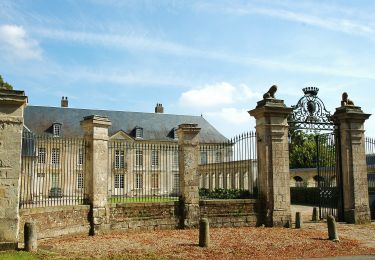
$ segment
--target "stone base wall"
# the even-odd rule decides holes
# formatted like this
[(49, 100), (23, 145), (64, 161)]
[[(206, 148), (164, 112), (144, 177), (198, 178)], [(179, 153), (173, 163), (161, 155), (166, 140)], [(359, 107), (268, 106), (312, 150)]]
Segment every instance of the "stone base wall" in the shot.
[(117, 204), (111, 204), (109, 208), (109, 221), (107, 229), (115, 230), (122, 229), (144, 229), (148, 230), (163, 229), (176, 229), (179, 225), (179, 202), (165, 202), (163, 203), (139, 203)]
[[(106, 232), (113, 230), (134, 230), (139, 229), (146, 230), (169, 229), (176, 229), (180, 227), (181, 209), (179, 202), (166, 202), (162, 203), (139, 203), (117, 204), (111, 204), (106, 207), (104, 220), (98, 230)], [(20, 210), (20, 242), (23, 242), (23, 229), (25, 222), (32, 221), (36, 223), (38, 231), (38, 239), (81, 233), (89, 234), (90, 230), (90, 206), (86, 205), (81, 205), (77, 206), (61, 206), (41, 208), (23, 209)], [(245, 200), (210, 200), (200, 201), (200, 216), (208, 218), (211, 227), (230, 227), (253, 226), (257, 226), (258, 215), (256, 212), (256, 200), (247, 199)]]
[(258, 225), (258, 216), (256, 208), (257, 206), (256, 200), (252, 199), (241, 199), (237, 200), (208, 200), (200, 201), (200, 216), (203, 217), (208, 218), (211, 227), (253, 227)]
[(42, 208), (20, 209), (20, 220), (19, 241), (21, 242), (25, 241), (23, 235), (25, 222), (32, 221), (36, 223), (38, 232), (38, 239), (44, 238), (55, 237), (65, 235), (81, 233), (85, 233), (89, 234), (90, 227), (89, 218), (90, 206), (86, 205), (78, 205), (74, 206), (59, 206)]

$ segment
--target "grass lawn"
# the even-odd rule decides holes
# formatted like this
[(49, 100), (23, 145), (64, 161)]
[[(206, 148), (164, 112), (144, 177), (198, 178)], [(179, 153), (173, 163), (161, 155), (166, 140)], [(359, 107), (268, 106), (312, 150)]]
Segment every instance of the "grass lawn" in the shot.
[(54, 256), (61, 256), (54, 253), (47, 252), (42, 250), (39, 250), (38, 253), (32, 253), (24, 251), (20, 251), (12, 250), (13, 251), (8, 251), (0, 252), (0, 259), (3, 260), (25, 260), (44, 259), (49, 259)]
[(142, 203), (146, 202), (149, 203), (153, 203), (170, 202), (177, 201), (180, 199), (177, 197), (131, 197), (127, 198), (109, 198), (108, 201), (110, 203)]

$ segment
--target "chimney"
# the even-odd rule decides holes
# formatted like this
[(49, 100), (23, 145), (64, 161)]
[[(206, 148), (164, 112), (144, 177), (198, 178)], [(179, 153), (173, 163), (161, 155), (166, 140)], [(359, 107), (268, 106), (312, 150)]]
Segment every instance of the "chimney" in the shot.
[(61, 107), (67, 108), (68, 106), (68, 97), (64, 97), (64, 95), (61, 100)]
[(155, 113), (164, 113), (164, 109), (162, 105), (162, 104), (157, 103), (155, 109)]

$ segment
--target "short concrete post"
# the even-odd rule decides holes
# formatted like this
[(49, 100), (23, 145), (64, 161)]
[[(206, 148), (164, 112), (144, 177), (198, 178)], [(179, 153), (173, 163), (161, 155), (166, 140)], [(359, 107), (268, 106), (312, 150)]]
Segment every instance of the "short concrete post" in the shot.
[(339, 241), (338, 234), (337, 235), (337, 230), (335, 218), (331, 215), (330, 214), (327, 218), (328, 235), (330, 240), (337, 241)]
[(181, 197), (180, 202), (182, 207), (180, 227), (185, 228), (198, 228), (200, 213), (199, 202), (199, 179), (198, 170), (199, 148), (199, 135), (200, 129), (197, 124), (180, 124), (177, 130), (179, 149), (179, 165), (180, 183)]
[(301, 212), (296, 212), (295, 224), (295, 228), (298, 229), (302, 228), (303, 222), (301, 214)]
[(288, 135), (288, 125), (287, 121), (288, 115), (294, 110), (285, 105), (283, 100), (276, 99), (274, 95), (277, 88), (274, 86), (264, 95), (264, 99), (258, 102), (257, 107), (249, 112), (256, 120), (257, 146), (259, 184), (259, 191), (261, 214), (261, 221), (267, 226), (286, 226), (291, 219), (290, 198), (290, 184)]
[(84, 118), (81, 122), (81, 126), (84, 131), (84, 137), (88, 144), (86, 160), (86, 166), (87, 174), (86, 183), (88, 190), (88, 194), (91, 207), (91, 220), (90, 218), (91, 227), (90, 234), (93, 235), (98, 231), (103, 228), (103, 224), (106, 224), (107, 216), (108, 218), (106, 209), (108, 196), (108, 185), (107, 185), (109, 169), (108, 168), (108, 129), (111, 124), (110, 120), (106, 117), (92, 115)]
[(318, 220), (317, 207), (313, 207), (312, 217), (312, 221), (317, 222)]
[(16, 249), (18, 244), (19, 234), (19, 204), (20, 200), (19, 196), (20, 192), (21, 164), (23, 119), (24, 108), (27, 102), (27, 98), (23, 91), (9, 90), (0, 88), (0, 250)]
[(37, 250), (37, 229), (35, 223), (30, 222), (26, 222), (24, 226), (24, 245), (25, 251), (32, 252), (36, 252)]
[(207, 218), (202, 218), (199, 223), (199, 246), (202, 247), (209, 247), (210, 242), (209, 231), (209, 222)]

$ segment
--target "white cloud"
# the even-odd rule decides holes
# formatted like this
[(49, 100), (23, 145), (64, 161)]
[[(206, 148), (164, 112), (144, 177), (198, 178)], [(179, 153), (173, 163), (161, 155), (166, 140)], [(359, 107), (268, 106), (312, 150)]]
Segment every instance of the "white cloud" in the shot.
[(228, 108), (223, 108), (218, 112), (207, 112), (206, 114), (211, 117), (216, 117), (220, 120), (218, 121), (223, 121), (223, 120), (228, 123), (237, 124), (242, 124), (246, 123), (250, 121), (250, 116), (246, 109)]
[(41, 59), (41, 54), (42, 52), (38, 44), (38, 42), (28, 36), (26, 32), (22, 26), (12, 25), (0, 25), (0, 49), (8, 55), (22, 59)]
[(189, 90), (183, 93), (180, 98), (180, 104), (191, 107), (210, 107), (221, 106), (225, 105), (232, 104), (238, 101), (245, 101), (256, 97), (260, 97), (258, 93), (254, 92), (247, 86), (243, 84), (237, 87), (234, 86), (229, 83), (225, 82), (222, 82), (211, 85), (206, 85), (203, 87)]

